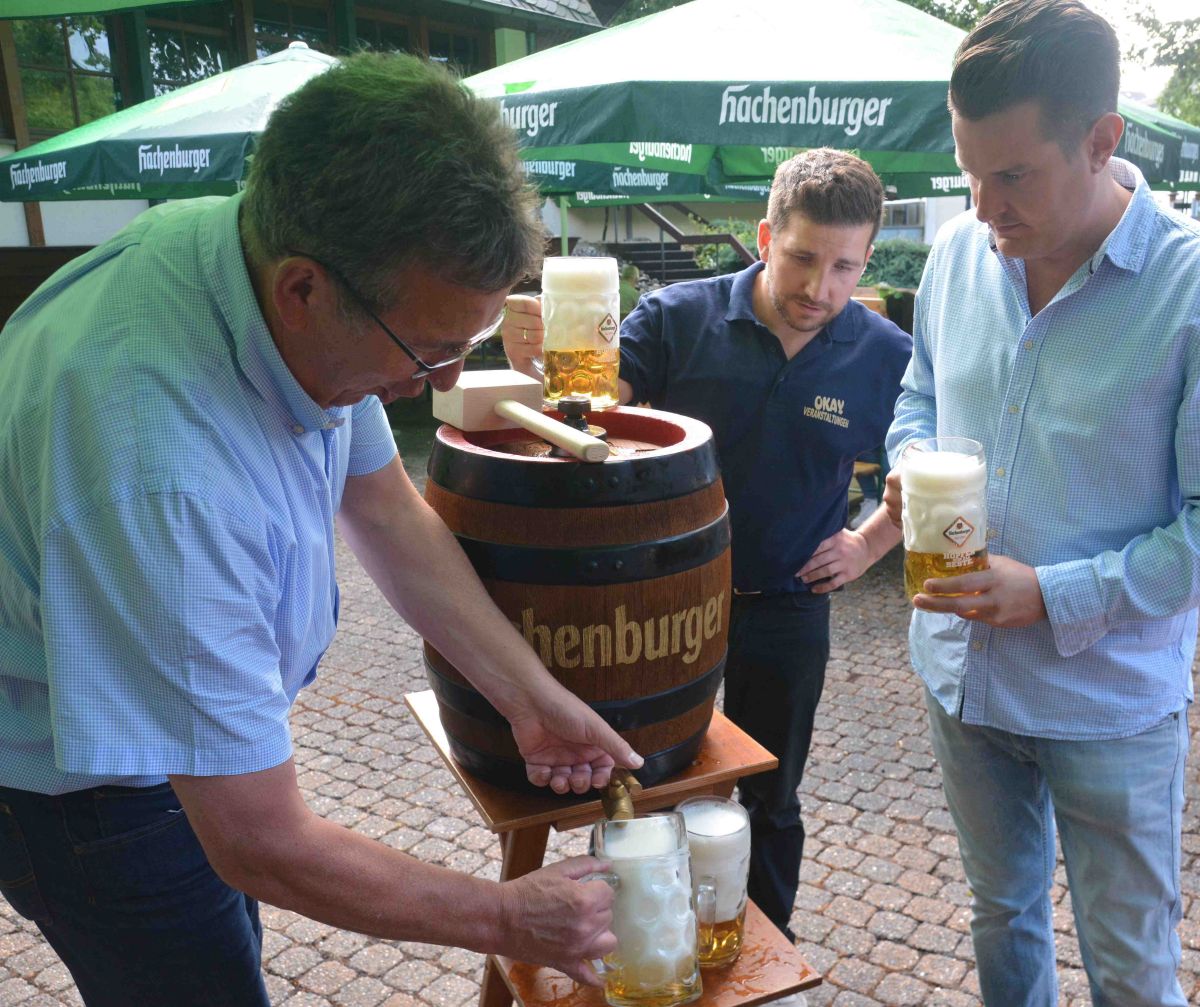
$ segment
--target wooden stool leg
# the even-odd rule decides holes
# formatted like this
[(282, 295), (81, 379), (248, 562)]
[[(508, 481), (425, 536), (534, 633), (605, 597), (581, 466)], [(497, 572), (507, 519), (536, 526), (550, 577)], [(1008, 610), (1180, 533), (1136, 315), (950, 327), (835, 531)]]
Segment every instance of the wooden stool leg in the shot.
[[(543, 824), (500, 834), (503, 857), (500, 878), (502, 882), (518, 878), (541, 867), (544, 859), (550, 825)], [(512, 995), (499, 969), (494, 956), (489, 955), (486, 960), (479, 1007), (509, 1007), (513, 1002)]]

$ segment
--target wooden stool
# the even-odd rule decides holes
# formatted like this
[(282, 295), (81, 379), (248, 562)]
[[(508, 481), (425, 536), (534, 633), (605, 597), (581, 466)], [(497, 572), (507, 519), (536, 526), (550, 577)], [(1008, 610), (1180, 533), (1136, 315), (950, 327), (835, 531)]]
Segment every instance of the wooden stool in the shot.
[[(560, 831), (591, 824), (604, 816), (600, 800), (590, 795), (560, 796), (548, 790), (528, 793), (504, 790), (467, 773), (451, 756), (432, 691), (406, 694), (405, 701), (491, 832), (499, 834), (503, 856), (500, 881), (510, 880), (538, 869), (543, 864), (550, 827)], [(705, 1007), (749, 1007), (820, 984), (821, 978), (751, 901), (747, 906), (746, 935), (741, 956), (732, 966), (703, 972), (704, 992), (696, 1004)], [(634, 803), (640, 813), (673, 806), (687, 797), (705, 794), (731, 795), (737, 778), (775, 768), (778, 760), (716, 710), (695, 762), (680, 774), (660, 784), (644, 789)], [(551, 969), (488, 955), (480, 999), (480, 1007), (507, 1007), (515, 1001), (525, 1007), (602, 1007), (604, 1000), (600, 990), (578, 986), (573, 980)]]

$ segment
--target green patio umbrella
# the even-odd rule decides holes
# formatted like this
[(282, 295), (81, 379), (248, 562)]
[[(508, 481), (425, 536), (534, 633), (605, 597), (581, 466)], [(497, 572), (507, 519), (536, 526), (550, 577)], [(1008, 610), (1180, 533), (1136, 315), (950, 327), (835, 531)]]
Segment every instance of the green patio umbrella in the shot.
[(688, 4), (549, 49), (468, 78), (471, 88), (500, 102), (503, 116), (517, 130), (526, 159), (626, 166), (639, 171), (701, 176), (709, 185), (770, 178), (777, 164), (799, 149), (827, 145), (856, 151), (898, 189), (931, 188), (930, 178), (958, 177), (945, 103), (948, 70), (964, 32), (896, 0), (847, 0), (831, 5), (817, 0), (695, 0)]
[[(1129, 101), (1122, 101), (1121, 110), (1128, 122), (1134, 118), (1148, 126), (1176, 137), (1179, 145), (1177, 170), (1173, 179), (1178, 188), (1186, 190), (1200, 190), (1200, 127), (1140, 103)], [(1164, 160), (1169, 159), (1169, 154), (1164, 153)]]
[(337, 60), (295, 41), (287, 49), (162, 95), (0, 158), (0, 201), (92, 199), (172, 198), (234, 193), (241, 187), (257, 137), (280, 100), (335, 64)]
[[(946, 95), (953, 55), (966, 33), (897, 0), (738, 0), (695, 1), (546, 50), (467, 78), (467, 85), (500, 103), (504, 118), (517, 132), (530, 173), (546, 193), (564, 195), (571, 203), (652, 201), (689, 195), (720, 197), (724, 186), (767, 186), (777, 164), (803, 149), (824, 145), (849, 150), (871, 162), (895, 198), (968, 194), (967, 180), (955, 163)], [(1122, 104), (1129, 128), (1119, 153), (1137, 163), (1153, 186), (1170, 188), (1179, 182), (1181, 137), (1166, 124)], [(606, 173), (613, 179), (636, 178), (654, 183), (651, 189), (603, 182)]]

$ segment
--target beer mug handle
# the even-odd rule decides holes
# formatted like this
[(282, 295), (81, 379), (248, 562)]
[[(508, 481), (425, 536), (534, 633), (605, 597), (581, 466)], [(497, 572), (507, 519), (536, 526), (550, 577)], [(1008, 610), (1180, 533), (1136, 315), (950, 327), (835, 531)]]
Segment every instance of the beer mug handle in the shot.
[(697, 886), (696, 907), (698, 930), (698, 943), (700, 948), (706, 948), (711, 945), (713, 938), (713, 928), (716, 922), (716, 879), (711, 876), (704, 876), (699, 879)]
[[(539, 377), (544, 379), (544, 372), (545, 368), (544, 361), (544, 356), (530, 357), (529, 362), (537, 373)], [(536, 294), (536, 298), (544, 313), (544, 301), (543, 294)], [(544, 353), (544, 343), (543, 345), (543, 355)]]
[[(598, 880), (603, 881), (609, 885), (615, 892), (619, 890), (619, 876), (612, 872), (592, 872), (579, 879), (581, 884)], [(603, 959), (591, 959), (589, 962), (599, 977), (603, 978), (612, 970)]]

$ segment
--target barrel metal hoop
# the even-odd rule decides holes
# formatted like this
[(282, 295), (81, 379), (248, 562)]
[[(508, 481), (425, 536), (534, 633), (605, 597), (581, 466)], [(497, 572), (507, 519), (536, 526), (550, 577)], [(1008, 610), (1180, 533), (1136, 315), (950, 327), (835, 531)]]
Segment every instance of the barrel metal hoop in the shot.
[[(705, 674), (684, 684), (657, 693), (628, 700), (596, 701), (587, 704), (617, 731), (627, 731), (671, 720), (700, 705), (716, 695), (724, 674), (726, 654)], [(504, 725), (508, 723), (481, 694), (449, 679), (440, 673), (426, 655), (425, 664), (431, 688), (439, 701), (462, 715), (490, 724)]]
[(448, 492), (480, 501), (545, 509), (603, 507), (660, 501), (685, 496), (714, 484), (720, 476), (715, 444), (710, 440), (688, 451), (632, 458), (600, 464), (569, 461), (517, 465), (515, 458), (460, 452), (436, 442), (427, 466), (429, 478)]
[[(457, 762), (474, 775), (508, 789), (545, 793), (546, 787), (536, 787), (528, 781), (524, 763), (515, 762), (480, 750), (456, 738), (449, 738), (451, 753)], [(707, 720), (700, 730), (677, 744), (645, 758), (644, 764), (634, 775), (645, 786), (652, 786), (679, 772), (694, 761), (709, 727)], [(571, 795), (579, 798), (579, 803), (597, 799), (594, 795)]]
[(718, 558), (730, 545), (731, 537), (727, 504), (721, 516), (707, 525), (678, 535), (645, 542), (590, 548), (553, 548), (499, 544), (461, 535), (456, 537), (481, 579), (542, 585), (591, 586), (629, 583), (678, 574), (704, 565)]

